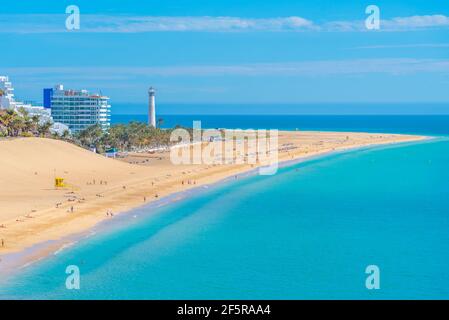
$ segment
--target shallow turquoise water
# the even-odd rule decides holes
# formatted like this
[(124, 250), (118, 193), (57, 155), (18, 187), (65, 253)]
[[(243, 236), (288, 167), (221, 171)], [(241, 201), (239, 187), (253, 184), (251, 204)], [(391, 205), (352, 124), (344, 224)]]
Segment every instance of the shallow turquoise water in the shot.
[[(72, 299), (113, 298), (144, 299), (301, 299), (305, 298), (332, 299), (342, 298), (369, 299), (386, 299), (449, 298), (449, 152), (449, 141), (439, 140), (431, 142), (363, 150), (333, 155), (281, 169), (274, 177), (255, 176), (225, 183), (184, 200), (161, 208), (144, 208), (136, 211), (137, 218), (124, 219), (120, 228), (111, 228), (26, 269), (0, 286), (0, 298), (57, 298)], [(78, 265), (81, 272), (81, 290), (65, 290), (66, 265)], [(365, 267), (373, 264), (380, 267), (380, 290), (367, 290), (365, 286)]]

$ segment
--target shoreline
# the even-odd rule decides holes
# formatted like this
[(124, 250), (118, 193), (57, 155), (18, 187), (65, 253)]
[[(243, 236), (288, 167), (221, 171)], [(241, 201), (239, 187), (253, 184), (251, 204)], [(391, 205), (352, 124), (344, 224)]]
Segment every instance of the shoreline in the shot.
[[(192, 196), (198, 195), (205, 189), (218, 187), (228, 182), (234, 181), (235, 177), (239, 178), (248, 178), (257, 175), (260, 166), (256, 166), (253, 168), (243, 168), (239, 172), (230, 174), (208, 183), (200, 184), (196, 186), (179, 191), (175, 191), (141, 205), (131, 207), (117, 213), (113, 219), (103, 220), (98, 221), (92, 226), (78, 232), (73, 232), (56, 239), (38, 242), (30, 246), (24, 248), (18, 251), (0, 254), (0, 271), (9, 277), (19, 273), (24, 269), (32, 265), (59, 253), (66, 249), (83, 241), (98, 233), (106, 231), (114, 231), (113, 228), (122, 228), (121, 222), (130, 220), (138, 216), (144, 217), (155, 213), (151, 209), (158, 208), (176, 202), (184, 200)], [(326, 151), (308, 155), (299, 156), (292, 159), (279, 160), (278, 164), (278, 168), (290, 167), (297, 164), (311, 161), (329, 156), (382, 147), (393, 147), (410, 144), (421, 143), (431, 140), (437, 139), (437, 137), (412, 135), (400, 135), (414, 138), (403, 141), (388, 141), (379, 143), (365, 144)]]

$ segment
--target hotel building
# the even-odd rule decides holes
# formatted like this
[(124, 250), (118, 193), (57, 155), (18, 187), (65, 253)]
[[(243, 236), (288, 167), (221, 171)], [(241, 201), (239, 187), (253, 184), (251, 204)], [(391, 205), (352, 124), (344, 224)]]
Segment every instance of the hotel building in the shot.
[(52, 109), (51, 113), (55, 122), (59, 122), (68, 126), (72, 133), (76, 133), (81, 131), (92, 125), (99, 124), (104, 131), (110, 127), (110, 111), (111, 107), (109, 103), (109, 97), (98, 94), (92, 94), (85, 90), (65, 90), (63, 85), (57, 85), (52, 89), (44, 89), (44, 107)]
[(27, 111), (30, 116), (39, 115), (41, 123), (49, 122), (53, 123), (53, 120), (51, 116), (51, 110), (42, 106), (39, 106), (34, 103), (27, 103), (20, 101), (16, 100), (14, 96), (14, 88), (12, 84), (7, 76), (0, 76), (0, 109), (11, 109), (17, 111), (22, 108)]
[(14, 97), (14, 89), (11, 82), (10, 82), (8, 77), (6, 76), (0, 76), (0, 109), (4, 109), (15, 108), (16, 103)]

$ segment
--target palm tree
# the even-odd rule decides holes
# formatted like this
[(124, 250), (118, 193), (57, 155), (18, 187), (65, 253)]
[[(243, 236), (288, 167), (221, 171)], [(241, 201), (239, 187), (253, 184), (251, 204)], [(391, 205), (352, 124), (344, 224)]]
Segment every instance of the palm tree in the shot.
[(5, 129), (6, 127), (6, 134), (7, 136), (11, 136), (12, 135), (12, 131), (11, 124), (13, 120), (15, 113), (13, 110), (7, 109), (9, 110), (4, 111), (0, 116), (0, 123)]
[(48, 121), (44, 123), (39, 125), (38, 123), (37, 127), (37, 131), (39, 135), (39, 136), (44, 137), (48, 136), (50, 133), (50, 129), (52, 125), (52, 123)]
[(64, 140), (68, 140), (70, 138), (70, 134), (69, 130), (65, 130), (61, 136), (62, 139)]
[[(40, 116), (38, 115), (33, 115), (31, 118), (32, 128), (33, 132), (38, 133), (39, 133), (40, 120)], [(51, 127), (51, 122), (50, 125)]]
[(77, 138), (80, 140), (81, 144), (88, 147), (97, 146), (102, 139), (104, 134), (103, 130), (99, 124), (94, 125), (90, 126), (78, 133)]
[(0, 110), (0, 136), (7, 136), (8, 134), (7, 124), (5, 123), (6, 121), (6, 113), (4, 111)]
[(16, 115), (12, 118), (10, 125), (12, 136), (16, 137), (20, 135), (23, 132), (26, 125), (22, 118), (20, 116)]

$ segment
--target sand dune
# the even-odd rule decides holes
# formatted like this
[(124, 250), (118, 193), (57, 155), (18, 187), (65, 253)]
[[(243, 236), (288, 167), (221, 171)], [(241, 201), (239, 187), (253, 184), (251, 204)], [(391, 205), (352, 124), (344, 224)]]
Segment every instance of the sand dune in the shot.
[[(86, 230), (102, 220), (112, 218), (105, 213), (110, 211), (116, 214), (125, 211), (166, 195), (204, 184), (208, 184), (250, 169), (249, 164), (231, 165), (174, 165), (170, 162), (168, 153), (144, 154), (132, 154), (121, 160), (109, 159), (65, 142), (56, 140), (35, 138), (0, 139), (0, 237), (4, 242), (4, 246), (0, 246), (0, 254), (17, 251), (38, 243)], [(279, 138), (279, 160), (290, 160), (332, 151), (368, 145), (391, 143), (423, 139), (423, 137), (399, 135), (352, 133), (310, 132), (281, 132)], [(54, 184), (54, 177), (63, 177), (68, 185), (62, 189), (55, 189)]]
[[(0, 174), (1, 178), (0, 191), (0, 219), (2, 220), (28, 214), (33, 210), (38, 210), (48, 208), (49, 204), (53, 205), (65, 199), (64, 195), (67, 190), (77, 191), (82, 190), (88, 193), (103, 191), (99, 180), (105, 180), (112, 184), (129, 178), (131, 172), (141, 169), (125, 163), (106, 158), (68, 143), (56, 140), (33, 138), (27, 139), (18, 139), (0, 142)], [(54, 177), (64, 177), (70, 186), (65, 190), (55, 190), (54, 185)], [(88, 181), (93, 183), (96, 178), (96, 185), (87, 185)]]

